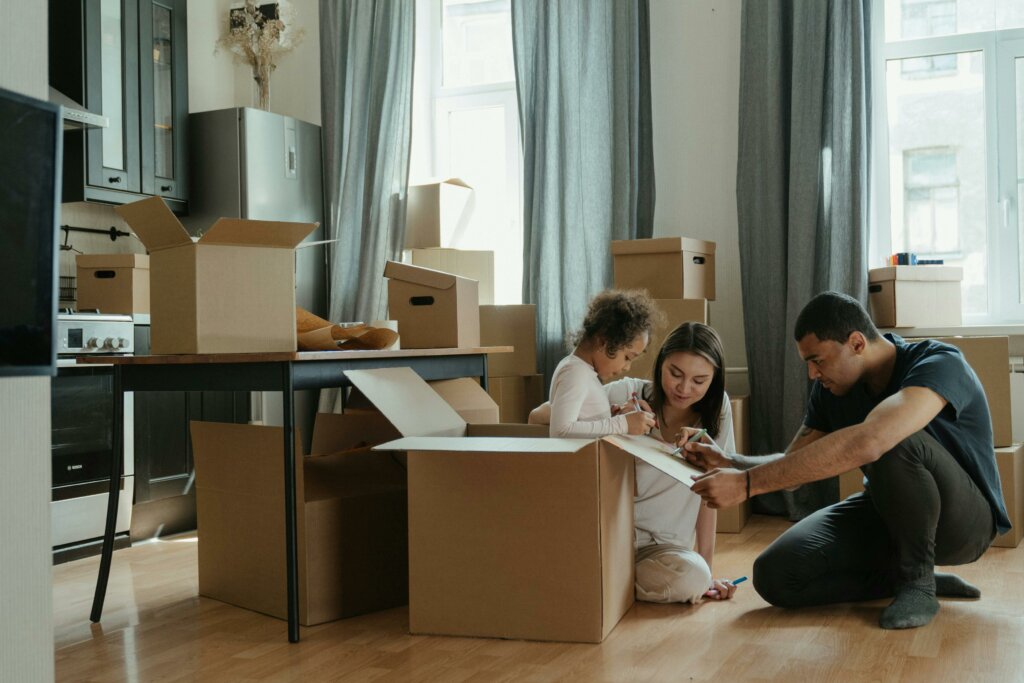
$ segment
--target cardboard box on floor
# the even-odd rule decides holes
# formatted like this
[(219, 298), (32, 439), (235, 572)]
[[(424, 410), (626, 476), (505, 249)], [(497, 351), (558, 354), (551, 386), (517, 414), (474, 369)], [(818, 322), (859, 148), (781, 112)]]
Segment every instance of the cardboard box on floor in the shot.
[(629, 375), (633, 377), (651, 379), (654, 365), (660, 348), (668, 335), (683, 322), (698, 322), (710, 325), (709, 305), (706, 299), (656, 299), (655, 303), (665, 316), (664, 324), (656, 327), (644, 353), (631, 363)]
[(154, 197), (115, 208), (150, 252), (151, 349), (154, 354), (237, 353), (296, 351), (295, 284), (295, 247), (316, 228), (316, 223), (294, 223), (221, 218), (195, 243), (161, 197)]
[(598, 441), (513, 437), (517, 434), (542, 435), (543, 425), (466, 425), (418, 376), (406, 369), (348, 372), (351, 381), (404, 435), (431, 430), (435, 436), (405, 438), (377, 448), (407, 451), (409, 472), (410, 631), (418, 633), (600, 643), (633, 602), (633, 457), (640, 457), (684, 480), (694, 471), (655, 447), (627, 437), (607, 437)]
[(477, 282), (455, 275), (417, 266), (387, 261), (383, 275), (388, 279), (389, 317), (398, 321), (402, 349), (435, 348), (471, 348), (480, 346), (480, 326)]
[(82, 311), (95, 309), (102, 313), (137, 314), (150, 314), (150, 273), (149, 256), (138, 254), (78, 254), (76, 260), (77, 310)]
[(407, 249), (407, 258), (402, 259), (412, 264), (460, 276), (478, 282), (479, 305), (492, 305), (494, 301), (494, 251), (477, 251), (443, 248)]
[(539, 374), (527, 376), (489, 377), (488, 393), (498, 405), (501, 423), (525, 424), (532, 409), (542, 404), (545, 400), (544, 376)]
[(526, 376), (537, 374), (536, 333), (536, 307), (533, 303), (521, 305), (492, 305), (480, 307), (480, 336), (482, 346), (514, 346), (513, 353), (491, 354), (488, 358), (488, 376), (493, 377)]
[(937, 266), (893, 266), (869, 270), (869, 309), (876, 326), (883, 328), (902, 327), (937, 327), (958, 326), (962, 324), (961, 293), (962, 267)]
[(452, 247), (460, 234), (466, 230), (471, 213), (471, 201), (473, 197), (473, 189), (458, 177), (445, 180), (413, 185), (408, 187), (405, 246), (406, 249), (444, 247)]
[(1003, 496), (1012, 527), (1010, 531), (997, 537), (993, 542), (993, 546), (1014, 548), (1019, 546), (1024, 535), (1024, 445), (1016, 444), (995, 450), (996, 460), (1001, 482)]
[(615, 287), (621, 289), (646, 289), (653, 299), (702, 299), (715, 300), (715, 243), (686, 237), (666, 237), (664, 238), (613, 241), (611, 246)]
[[(749, 454), (749, 441), (748, 396), (731, 397), (730, 401), (733, 419), (733, 426), (736, 452), (742, 454)], [(738, 533), (744, 528), (751, 514), (751, 504), (749, 500), (734, 506), (718, 510), (717, 515), (716, 532)]]
[[(299, 598), (299, 622), (307, 626), (406, 604), (408, 584), (406, 472), (396, 459), (366, 447), (397, 437), (398, 433), (383, 416), (319, 414), (314, 427), (312, 455), (301, 457), (298, 434), (296, 473)], [(199, 594), (282, 619), (287, 615), (284, 545), (283, 429), (276, 427), (214, 423), (193, 421), (191, 427), (195, 457), (198, 524)]]

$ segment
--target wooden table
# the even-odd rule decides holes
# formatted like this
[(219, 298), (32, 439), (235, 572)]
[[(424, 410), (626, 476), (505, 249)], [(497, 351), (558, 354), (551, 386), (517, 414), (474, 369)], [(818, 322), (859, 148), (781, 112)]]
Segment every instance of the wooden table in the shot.
[(483, 387), (487, 389), (487, 354), (513, 351), (511, 346), (449, 349), (416, 349), (392, 351), (344, 351), (134, 356), (83, 356), (79, 362), (113, 365), (114, 437), (109, 499), (100, 566), (90, 618), (95, 623), (101, 618), (112, 557), (120, 484), (123, 466), (123, 394), (127, 391), (281, 391), (283, 395), (283, 427), (288, 636), (290, 643), (299, 641), (296, 512), (294, 391), (349, 386), (346, 370), (409, 367), (426, 380), (478, 377)]

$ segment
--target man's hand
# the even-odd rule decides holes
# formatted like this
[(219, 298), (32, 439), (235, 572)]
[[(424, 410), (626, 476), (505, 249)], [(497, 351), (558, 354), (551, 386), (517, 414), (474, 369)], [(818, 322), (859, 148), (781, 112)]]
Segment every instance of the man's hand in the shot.
[(694, 482), (692, 490), (708, 503), (709, 508), (717, 509), (729, 507), (743, 502), (747, 497), (747, 473), (739, 470), (715, 468), (705, 474), (693, 476)]
[(709, 436), (705, 435), (699, 442), (687, 443), (688, 439), (701, 430), (687, 427), (681, 430), (677, 437), (676, 445), (684, 447), (681, 454), (691, 464), (705, 471), (717, 468), (730, 468), (734, 465), (731, 460)]

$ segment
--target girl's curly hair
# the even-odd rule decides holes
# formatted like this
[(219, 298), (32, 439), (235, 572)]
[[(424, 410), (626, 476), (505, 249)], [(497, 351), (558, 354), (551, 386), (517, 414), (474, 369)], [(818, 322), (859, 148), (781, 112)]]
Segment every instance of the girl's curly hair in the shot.
[(655, 326), (660, 322), (663, 315), (645, 290), (611, 290), (602, 291), (591, 300), (581, 329), (571, 334), (569, 338), (570, 348), (582, 343), (595, 341), (599, 338), (605, 343), (605, 351), (610, 357), (645, 332), (650, 336)]

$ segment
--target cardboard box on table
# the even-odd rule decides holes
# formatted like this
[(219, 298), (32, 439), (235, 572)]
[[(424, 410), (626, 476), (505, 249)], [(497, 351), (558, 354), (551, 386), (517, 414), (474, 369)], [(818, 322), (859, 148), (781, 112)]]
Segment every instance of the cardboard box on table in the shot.
[(459, 236), (467, 228), (471, 212), (471, 201), (473, 197), (473, 189), (458, 177), (445, 180), (413, 185), (408, 187), (405, 244), (406, 249), (445, 247), (452, 247)]
[(479, 305), (492, 305), (494, 301), (494, 251), (477, 251), (443, 248), (408, 249), (408, 262), (415, 265), (460, 276), (478, 282)]
[[(732, 411), (734, 436), (737, 454), (749, 454), (749, 441), (748, 396), (731, 397), (730, 401)], [(716, 532), (738, 533), (744, 528), (751, 514), (751, 502), (747, 500), (737, 505), (717, 510)]]
[(1002, 491), (1012, 529), (1007, 533), (997, 536), (993, 542), (993, 546), (1014, 548), (1019, 546), (1024, 535), (1024, 445), (1015, 444), (1009, 447), (997, 448), (995, 453), (997, 465), (1001, 481)]
[(295, 284), (295, 247), (316, 228), (316, 223), (295, 223), (221, 218), (196, 243), (160, 197), (154, 197), (115, 208), (150, 252), (151, 349), (154, 354), (239, 353), (296, 351)]
[(545, 402), (545, 395), (544, 376), (539, 374), (525, 376), (490, 377), (488, 381), (488, 393), (498, 405), (501, 423), (523, 424), (527, 422), (531, 410)]
[(150, 314), (150, 256), (139, 254), (78, 254), (76, 259), (77, 310), (82, 311), (97, 309), (100, 313), (137, 314)]
[(962, 324), (961, 293), (962, 268), (953, 266), (893, 266), (869, 270), (869, 307), (875, 325), (882, 328), (903, 327), (939, 327), (958, 326)]
[[(382, 416), (319, 414), (314, 429), (311, 455), (302, 457), (297, 434), (296, 477), (297, 526), (300, 623), (307, 626), (406, 604), (408, 587), (406, 472), (396, 459), (367, 448), (398, 436), (398, 431)], [(284, 520), (283, 433), (282, 428), (193, 421), (191, 427), (195, 457), (198, 530), (199, 594), (282, 619), (287, 617)]]
[(684, 322), (698, 322), (710, 325), (710, 314), (707, 299), (656, 299), (655, 303), (665, 316), (664, 324), (656, 327), (645, 351), (631, 363), (629, 375), (636, 378), (652, 379), (652, 374), (658, 352), (669, 333)]
[(436, 348), (471, 348), (480, 346), (480, 326), (477, 282), (455, 275), (417, 266), (387, 261), (383, 275), (388, 279), (389, 316), (397, 321), (403, 349)]
[(633, 602), (633, 454), (661, 461), (661, 467), (686, 469), (681, 462), (651, 448), (645, 449), (629, 438), (609, 437), (597, 441), (515, 437), (543, 435), (547, 427), (536, 425), (468, 425), (408, 368), (347, 373), (354, 385), (404, 434), (424, 434), (384, 444), (379, 449), (407, 451), (409, 492), (410, 631), (420, 633), (600, 643)]
[(653, 299), (702, 299), (715, 300), (715, 243), (686, 237), (666, 237), (662, 238), (613, 241), (611, 246), (615, 287), (621, 289), (646, 289)]
[(520, 305), (480, 305), (480, 337), (482, 346), (514, 346), (514, 353), (503, 353), (488, 355), (488, 377), (528, 376), (535, 375), (537, 371), (536, 330), (536, 307), (533, 303)]

